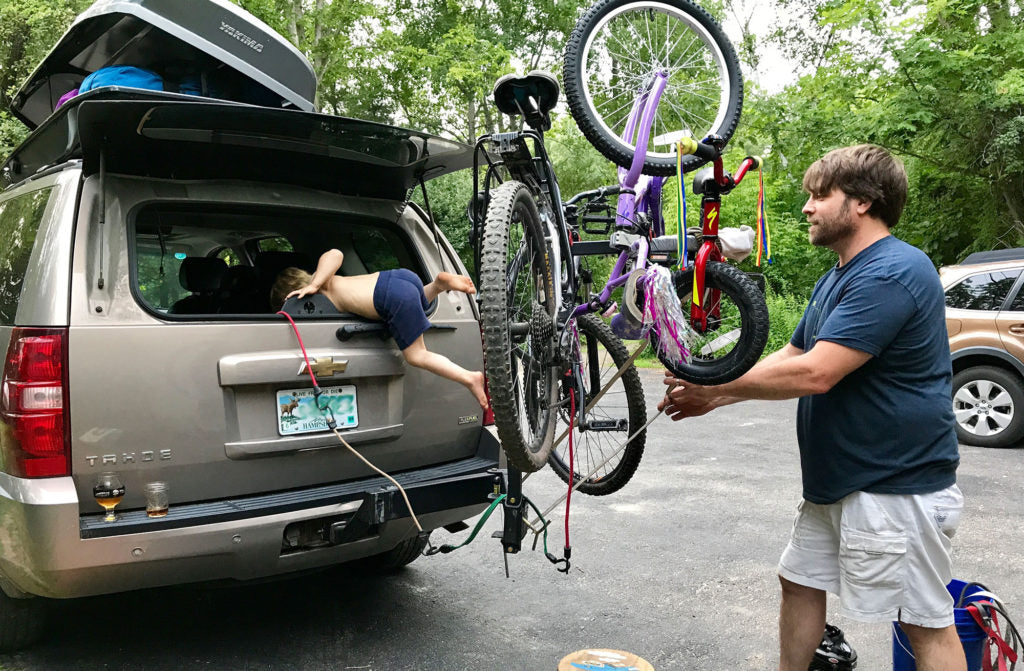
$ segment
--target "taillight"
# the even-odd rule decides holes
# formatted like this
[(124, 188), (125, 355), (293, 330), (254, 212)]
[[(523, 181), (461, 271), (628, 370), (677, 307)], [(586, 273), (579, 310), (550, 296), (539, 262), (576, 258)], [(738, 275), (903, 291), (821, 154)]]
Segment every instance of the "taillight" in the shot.
[(69, 475), (70, 459), (67, 404), (66, 329), (14, 328), (4, 369), (0, 402), (0, 455), (2, 471), (21, 477), (48, 477)]
[[(488, 407), (484, 410), (482, 424), (484, 426), (494, 425), (494, 415), (491, 396), (489, 390), (488, 382), (485, 373), (485, 378), (484, 382), (485, 386), (485, 393), (488, 403)], [(483, 328), (481, 324), (480, 328), (481, 334), (481, 345), (483, 342)]]
[(484, 410), (482, 424), (484, 426), (494, 425), (495, 421), (494, 411), (491, 405), (491, 396), (485, 382), (485, 392), (487, 397), (488, 407)]

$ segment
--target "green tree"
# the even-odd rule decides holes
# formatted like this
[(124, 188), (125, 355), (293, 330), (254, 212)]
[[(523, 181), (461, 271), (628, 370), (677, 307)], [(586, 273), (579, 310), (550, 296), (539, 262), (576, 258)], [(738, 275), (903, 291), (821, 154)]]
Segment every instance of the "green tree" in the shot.
[[(906, 161), (911, 183), (907, 212), (896, 233), (926, 251), (936, 263), (951, 263), (970, 251), (1024, 244), (1024, 71), (1024, 7), (1019, 0), (831, 0), (820, 4), (811, 0), (779, 0), (800, 19), (775, 36), (791, 52), (814, 62), (816, 69), (782, 94), (766, 100), (756, 114), (758, 128), (778, 150), (787, 154), (792, 170), (800, 171), (828, 148), (868, 140), (891, 149)], [(797, 199), (792, 189), (782, 189), (793, 213)]]
[(64, 32), (75, 15), (91, 4), (90, 0), (0, 0), (0, 155), (6, 156), (27, 134), (27, 128), (9, 112), (13, 95), (54, 44), (55, 38)]

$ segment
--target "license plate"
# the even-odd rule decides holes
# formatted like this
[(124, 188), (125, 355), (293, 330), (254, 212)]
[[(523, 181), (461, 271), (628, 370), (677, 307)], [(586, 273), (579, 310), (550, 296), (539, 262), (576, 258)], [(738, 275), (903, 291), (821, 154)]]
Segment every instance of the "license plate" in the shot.
[[(328, 430), (326, 415), (317, 408), (312, 389), (300, 389), (282, 390), (277, 392), (277, 411), (279, 434), (283, 436), (309, 433)], [(338, 429), (347, 429), (356, 427), (358, 423), (356, 388), (353, 384), (333, 387), (321, 388), (320, 407), (331, 407)]]

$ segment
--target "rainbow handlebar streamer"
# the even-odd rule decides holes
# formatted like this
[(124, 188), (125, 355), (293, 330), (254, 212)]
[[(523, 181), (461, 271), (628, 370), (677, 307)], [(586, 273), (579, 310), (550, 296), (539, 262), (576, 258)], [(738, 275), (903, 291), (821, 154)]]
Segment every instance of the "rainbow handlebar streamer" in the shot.
[(687, 246), (686, 223), (687, 218), (684, 176), (681, 166), (681, 156), (690, 151), (684, 151), (684, 144), (681, 140), (676, 146), (677, 160), (677, 179), (678, 183), (677, 196), (677, 254), (678, 258), (675, 270), (681, 270), (686, 268), (688, 251)]
[(756, 264), (760, 268), (763, 252), (768, 264), (772, 264), (772, 258), (770, 232), (766, 218), (765, 209), (765, 196), (763, 178), (763, 172), (760, 165), (758, 166), (759, 182), (759, 192), (757, 200), (757, 210), (756, 214), (757, 222), (757, 246), (758, 250)]

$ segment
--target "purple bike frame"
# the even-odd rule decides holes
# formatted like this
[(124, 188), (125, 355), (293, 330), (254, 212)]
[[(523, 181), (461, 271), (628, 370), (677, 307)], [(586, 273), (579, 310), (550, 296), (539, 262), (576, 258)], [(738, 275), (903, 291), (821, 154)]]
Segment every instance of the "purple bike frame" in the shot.
[[(656, 233), (663, 234), (664, 228), (660, 208), (662, 188), (667, 178), (663, 177), (650, 178), (641, 174), (646, 151), (640, 147), (647, 147), (656, 109), (667, 84), (667, 72), (663, 70), (658, 72), (635, 100), (621, 138), (628, 142), (636, 135), (634, 156), (630, 168), (618, 168), (619, 183), (622, 188), (636, 193), (623, 192), (619, 195), (616, 220), (617, 228), (628, 227), (639, 212), (652, 216)], [(623, 274), (630, 254), (624, 250), (619, 256), (608, 280), (597, 300), (597, 304), (606, 304), (615, 289), (625, 284), (629, 275)], [(650, 244), (646, 238), (639, 238), (630, 249), (637, 253), (635, 268), (641, 270), (646, 269)], [(578, 317), (594, 310), (588, 302), (574, 308), (573, 316)]]

